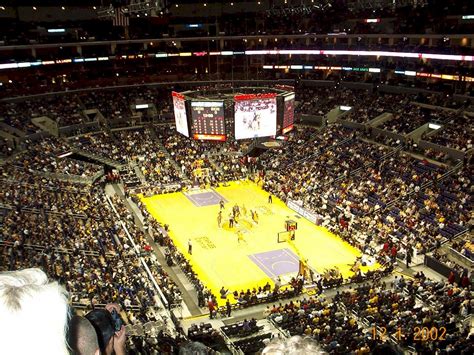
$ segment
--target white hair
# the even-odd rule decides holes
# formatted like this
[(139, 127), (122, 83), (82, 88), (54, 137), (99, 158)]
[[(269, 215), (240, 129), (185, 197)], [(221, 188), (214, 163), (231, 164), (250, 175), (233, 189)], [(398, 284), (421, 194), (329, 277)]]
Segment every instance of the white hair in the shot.
[(2, 340), (0, 344), (0, 353), (7, 354), (37, 354), (60, 355), (69, 354), (66, 338), (66, 333), (68, 317), (68, 300), (66, 290), (56, 282), (49, 282), (46, 274), (38, 268), (32, 268), (24, 270), (0, 273), (0, 336)]
[(294, 336), (288, 339), (282, 338), (278, 338), (274, 339), (266, 346), (262, 352), (262, 355), (298, 355), (317, 354), (315, 355), (325, 354), (314, 340), (308, 337), (303, 338), (300, 336)]

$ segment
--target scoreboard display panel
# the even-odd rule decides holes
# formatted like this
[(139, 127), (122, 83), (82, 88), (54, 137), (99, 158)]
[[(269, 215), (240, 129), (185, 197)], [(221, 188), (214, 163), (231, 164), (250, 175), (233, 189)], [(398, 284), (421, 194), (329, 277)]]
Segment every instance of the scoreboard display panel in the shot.
[(277, 124), (277, 105), (276, 94), (271, 93), (267, 94), (254, 94), (238, 95), (234, 97), (235, 139), (243, 139), (274, 136), (276, 134)]
[(189, 130), (187, 117), (186, 110), (186, 100), (185, 96), (181, 94), (176, 92), (172, 92), (174, 112), (175, 118), (176, 128), (177, 132), (181, 133), (187, 137), (189, 137)]
[(294, 116), (295, 98), (295, 94), (293, 93), (288, 95), (284, 96), (283, 117), (283, 121), (282, 132), (283, 134), (288, 132), (292, 130), (294, 126)]
[(193, 137), (196, 139), (225, 141), (226, 137), (224, 113), (224, 101), (191, 101), (191, 109), (192, 125)]

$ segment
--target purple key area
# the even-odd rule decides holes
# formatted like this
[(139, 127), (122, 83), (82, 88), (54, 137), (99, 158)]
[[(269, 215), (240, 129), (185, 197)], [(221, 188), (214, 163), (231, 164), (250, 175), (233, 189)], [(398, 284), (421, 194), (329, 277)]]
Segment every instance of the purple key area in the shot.
[(281, 275), (298, 272), (299, 270), (299, 259), (290, 249), (286, 248), (284, 249), (274, 250), (261, 253), (253, 254), (248, 257), (263, 271), (271, 278), (273, 279)]
[(189, 191), (183, 194), (197, 207), (202, 207), (214, 205), (218, 205), (221, 200), (224, 200), (224, 202), (227, 202), (221, 195), (212, 189), (207, 189), (209, 190)]

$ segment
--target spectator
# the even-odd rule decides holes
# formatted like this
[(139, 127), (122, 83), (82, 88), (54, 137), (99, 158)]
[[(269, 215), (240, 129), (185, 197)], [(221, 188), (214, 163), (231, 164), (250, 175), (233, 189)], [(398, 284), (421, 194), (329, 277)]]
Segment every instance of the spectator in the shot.
[(18, 271), (0, 273), (0, 332), (2, 340), (0, 346), (4, 354), (41, 354), (64, 355), (69, 354), (66, 336), (68, 313), (67, 292), (56, 282), (49, 282), (45, 273), (38, 269), (26, 269)]
[(102, 309), (90, 311), (85, 317), (90, 321), (96, 332), (101, 353), (106, 355), (110, 355), (114, 353), (117, 355), (126, 355), (126, 336), (125, 327), (122, 325), (121, 329), (117, 331), (115, 328), (115, 323), (109, 311)]
[(69, 344), (72, 350), (74, 355), (100, 355), (99, 345), (96, 332), (94, 328), (90, 322), (86, 318), (75, 315), (71, 319), (69, 323)]
[(324, 354), (316, 343), (309, 337), (303, 338), (299, 336), (294, 336), (288, 339), (275, 338), (268, 344), (262, 352), (262, 354), (281, 355), (289, 355), (318, 354)]

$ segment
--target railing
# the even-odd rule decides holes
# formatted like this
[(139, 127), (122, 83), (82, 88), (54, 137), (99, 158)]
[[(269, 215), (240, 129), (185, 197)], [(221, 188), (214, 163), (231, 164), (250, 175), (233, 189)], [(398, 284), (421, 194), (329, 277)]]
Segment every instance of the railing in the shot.
[[(117, 170), (121, 170), (122, 168), (125, 164), (122, 163), (95, 153), (81, 148), (75, 147), (73, 147), (73, 151), (78, 154), (92, 159), (102, 163), (113, 167), (117, 169)], [(103, 169), (102, 171), (102, 175), (99, 176), (103, 176)]]
[(234, 345), (234, 344), (224, 332), (220, 329), (219, 328), (219, 332), (223, 338), (226, 345), (233, 355), (244, 355), (244, 352), (238, 347)]
[(136, 253), (137, 256), (146, 272), (152, 283), (155, 287), (160, 297), (161, 304), (159, 305), (161, 308), (168, 309), (168, 302), (156, 281), (148, 266), (143, 258), (138, 255), (140, 255), (140, 251), (138, 247), (135, 243), (127, 228), (125, 223), (122, 220), (120, 215), (117, 211), (113, 203), (107, 194), (105, 197), (107, 201), (113, 210), (121, 224), (123, 229), (125, 232), (127, 237)]
[[(449, 247), (449, 250), (453, 253), (458, 257), (462, 259), (462, 260), (472, 267), (474, 266), (474, 261), (460, 253), (460, 252), (456, 250), (451, 247)], [(464, 232), (467, 233), (467, 231)]]
[[(326, 150), (330, 150), (336, 147), (347, 143), (353, 139), (352, 137), (348, 138), (347, 138), (340, 141), (323, 151), (323, 150), (317, 152), (307, 157), (301, 159), (289, 164), (288, 167), (290, 167), (296, 164), (298, 164), (311, 159), (315, 158), (320, 155), (324, 153)], [(317, 135), (317, 133), (314, 134)], [(308, 139), (311, 140), (311, 139), (312, 138)]]
[[(25, 212), (39, 214), (43, 212), (48, 215), (71, 216), (75, 218), (82, 219), (87, 219), (87, 215), (83, 213), (70, 213), (57, 211), (40, 209), (28, 207), (22, 207), (20, 211)], [(11, 210), (15, 207), (14, 206), (2, 203), (0, 203), (0, 208), (2, 209), (6, 209)]]
[[(77, 175), (72, 175), (60, 173), (46, 172), (35, 170), (30, 170), (26, 171), (27, 173), (53, 180), (58, 180), (68, 182), (72, 182), (80, 184), (92, 185), (96, 179), (104, 174), (103, 168), (100, 168), (99, 171), (90, 177), (85, 177)], [(14, 169), (25, 172), (24, 168), (14, 165), (9, 165)]]
[[(31, 244), (24, 244), (22, 248), (34, 250), (42, 252), (43, 251), (47, 248), (50, 248), (48, 247), (39, 245)], [(78, 252), (71, 249), (58, 247), (54, 247), (56, 248), (51, 248), (49, 249), (53, 250), (58, 253), (68, 254), (72, 254)], [(85, 255), (99, 257), (101, 254), (98, 252), (90, 250), (85, 250), (83, 249), (79, 251)], [(9, 247), (14, 245), (14, 242), (4, 241), (0, 241), (0, 246)], [(106, 253), (106, 256), (113, 257), (113, 254), (109, 253)]]

